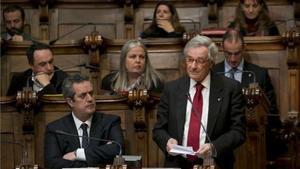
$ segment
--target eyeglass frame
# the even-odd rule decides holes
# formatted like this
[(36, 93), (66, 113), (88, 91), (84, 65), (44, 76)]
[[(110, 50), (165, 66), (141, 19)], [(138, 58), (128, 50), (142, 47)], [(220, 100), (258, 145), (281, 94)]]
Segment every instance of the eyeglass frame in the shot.
[(206, 59), (200, 58), (194, 59), (188, 56), (186, 56), (184, 57), (186, 64), (191, 64), (195, 62), (196, 65), (201, 65), (206, 63), (210, 60), (207, 58)]

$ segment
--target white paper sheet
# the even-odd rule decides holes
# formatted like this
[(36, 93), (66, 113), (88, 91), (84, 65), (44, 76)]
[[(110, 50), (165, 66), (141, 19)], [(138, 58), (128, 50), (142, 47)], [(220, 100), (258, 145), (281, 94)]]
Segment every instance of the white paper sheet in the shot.
[(195, 152), (194, 152), (192, 147), (187, 147), (179, 145), (175, 145), (170, 151), (171, 153), (176, 154), (191, 155), (195, 155)]

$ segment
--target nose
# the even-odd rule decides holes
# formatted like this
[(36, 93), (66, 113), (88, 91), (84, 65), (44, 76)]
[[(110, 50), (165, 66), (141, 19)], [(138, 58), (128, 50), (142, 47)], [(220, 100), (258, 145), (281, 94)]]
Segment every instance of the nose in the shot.
[(15, 23), (13, 22), (9, 22), (9, 24), (8, 24), (11, 28), (15, 28)]
[(88, 92), (86, 99), (87, 97), (87, 101), (92, 101), (93, 100), (93, 96), (89, 93)]
[(253, 7), (251, 5), (249, 8), (249, 12), (253, 12)]
[(51, 71), (52, 69), (53, 71), (53, 64), (49, 63), (48, 62), (46, 66), (47, 70)]

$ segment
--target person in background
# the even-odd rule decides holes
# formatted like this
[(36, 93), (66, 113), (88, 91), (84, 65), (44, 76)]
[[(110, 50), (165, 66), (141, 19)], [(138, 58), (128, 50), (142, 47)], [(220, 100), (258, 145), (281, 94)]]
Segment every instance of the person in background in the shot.
[(107, 90), (111, 90), (117, 92), (124, 91), (128, 91), (134, 89), (146, 89), (153, 92), (160, 92), (163, 87), (163, 78), (161, 74), (153, 68), (150, 62), (147, 50), (144, 44), (139, 40), (128, 40), (123, 46), (121, 50), (120, 62), (118, 71), (110, 73), (105, 77), (103, 79), (101, 88)]
[(239, 29), (241, 33), (245, 36), (275, 36), (279, 35), (279, 31), (276, 25), (271, 19), (268, 12), (268, 8), (265, 1), (263, 0), (240, 0), (240, 2), (236, 10), (235, 20), (231, 23), (230, 22), (229, 28)]
[[(53, 169), (87, 167), (96, 167), (100, 164), (112, 164), (114, 157), (120, 153), (124, 142), (121, 126), (121, 120), (119, 116), (112, 115), (96, 112), (96, 103), (93, 94), (93, 85), (86, 77), (76, 74), (65, 79), (62, 91), (68, 105), (71, 109), (71, 113), (55, 121), (48, 124), (46, 128), (44, 148), (45, 167)], [(109, 142), (97, 140), (98, 139), (111, 140)]]
[(232, 78), (240, 82), (243, 87), (248, 87), (250, 83), (257, 82), (262, 89), (265, 93), (271, 104), (270, 105), (267, 128), (266, 132), (266, 136), (267, 156), (267, 160), (274, 161), (277, 156), (285, 150), (284, 142), (281, 144), (279, 140), (274, 138), (276, 137), (271, 132), (272, 129), (278, 129), (281, 127), (281, 123), (276, 101), (276, 95), (269, 75), (267, 69), (261, 67), (257, 65), (250, 63), (244, 59), (244, 42), (243, 35), (238, 30), (230, 29), (224, 35), (222, 43), (224, 53), (225, 57), (225, 60), (215, 65), (213, 69), (214, 73), (219, 73)]
[[(157, 111), (157, 121), (153, 129), (153, 139), (165, 154), (165, 167), (173, 167), (187, 169), (191, 169), (196, 164), (202, 164), (202, 158), (213, 156), (218, 166), (222, 169), (233, 169), (234, 163), (234, 155), (233, 150), (240, 146), (246, 139), (245, 122), (245, 101), (242, 94), (242, 89), (239, 82), (211, 72), (218, 49), (211, 39), (205, 36), (201, 36), (197, 35), (187, 43), (184, 49), (184, 54), (187, 74), (174, 81), (167, 83), (164, 88)], [(172, 154), (171, 149), (176, 145), (189, 146), (193, 147), (195, 155)]]
[(24, 32), (25, 18), (25, 14), (24, 9), (17, 5), (8, 5), (7, 7), (3, 9), (2, 17), (3, 17), (4, 24), (6, 28), (6, 32), (2, 32), (1, 35), (1, 39), (6, 40), (19, 41), (28, 40), (32, 40), (32, 36)]
[(53, 50), (48, 45), (41, 43), (33, 43), (27, 51), (27, 59), (29, 64), (31, 68), (28, 69), (23, 72), (15, 74), (12, 78), (6, 95), (9, 96), (16, 95), (18, 91), (22, 91), (23, 87), (29, 87), (39, 95), (48, 94), (54, 94), (61, 93), (61, 88), (63, 81), (67, 76), (65, 72), (59, 69), (53, 64), (54, 60)]
[(179, 17), (176, 8), (170, 2), (164, 1), (160, 1), (156, 6), (154, 11), (153, 18), (151, 25), (143, 32), (142, 32), (140, 37), (143, 38), (169, 38), (174, 37), (172, 38), (178, 37), (182, 37), (183, 33), (185, 32), (185, 28), (180, 24)]

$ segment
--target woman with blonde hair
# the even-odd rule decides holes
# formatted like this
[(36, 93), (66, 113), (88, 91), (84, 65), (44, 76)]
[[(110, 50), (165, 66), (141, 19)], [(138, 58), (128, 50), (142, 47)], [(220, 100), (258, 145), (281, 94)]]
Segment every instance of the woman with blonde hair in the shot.
[(149, 59), (147, 50), (144, 44), (139, 40), (128, 40), (123, 46), (121, 51), (120, 60), (119, 70), (108, 75), (102, 80), (102, 89), (108, 90), (112, 90), (116, 92), (123, 91), (128, 91), (134, 89), (146, 89), (149, 91), (160, 92), (163, 87), (163, 79), (161, 74), (153, 68), (151, 64)]

